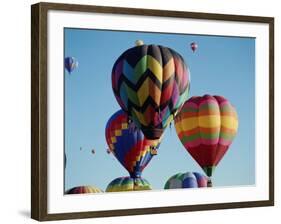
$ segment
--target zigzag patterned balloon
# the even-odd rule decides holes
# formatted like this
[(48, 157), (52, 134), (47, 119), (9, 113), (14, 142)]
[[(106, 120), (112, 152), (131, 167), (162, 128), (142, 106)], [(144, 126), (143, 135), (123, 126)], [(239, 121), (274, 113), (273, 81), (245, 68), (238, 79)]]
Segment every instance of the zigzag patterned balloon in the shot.
[(186, 149), (202, 168), (210, 178), (215, 168), (225, 154), (237, 133), (238, 125), (238, 117), (235, 109), (228, 100), (221, 96), (215, 96), (205, 95), (201, 97), (193, 97), (186, 101), (175, 119), (175, 126), (178, 137)]
[(118, 160), (127, 170), (132, 178), (139, 178), (143, 170), (151, 160), (153, 156), (151, 150), (159, 147), (160, 140), (148, 140), (143, 134), (140, 129), (136, 128), (130, 128), (128, 124), (128, 118), (127, 114), (123, 111), (119, 109), (108, 121), (106, 127), (105, 134), (107, 143), (111, 151)]
[(118, 58), (113, 67), (112, 74), (112, 86), (114, 94), (119, 104), (123, 110), (127, 112), (129, 116), (134, 122), (143, 132), (148, 139), (159, 139), (164, 130), (173, 119), (178, 110), (188, 97), (190, 82), (190, 73), (181, 55), (169, 48), (157, 45), (140, 45), (127, 50)]

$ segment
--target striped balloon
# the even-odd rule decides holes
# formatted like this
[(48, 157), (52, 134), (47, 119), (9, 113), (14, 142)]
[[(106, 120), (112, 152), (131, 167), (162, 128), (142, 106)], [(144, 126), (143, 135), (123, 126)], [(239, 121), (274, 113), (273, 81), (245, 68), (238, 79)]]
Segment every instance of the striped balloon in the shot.
[(175, 127), (178, 136), (185, 148), (203, 169), (207, 176), (211, 177), (215, 168), (225, 154), (237, 133), (238, 125), (238, 117), (235, 109), (228, 100), (221, 96), (215, 96), (205, 95), (202, 97), (193, 97), (186, 101), (181, 110), (175, 119)]
[(93, 193), (102, 193), (103, 191), (96, 187), (92, 186), (76, 186), (78, 187), (74, 187), (70, 189), (67, 192), (66, 190), (66, 194), (78, 194)]
[(112, 74), (112, 86), (114, 94), (121, 108), (128, 113), (129, 117), (135, 122), (136, 126), (140, 128), (148, 139), (159, 139), (164, 130), (173, 119), (178, 110), (188, 97), (190, 82), (190, 73), (181, 55), (169, 48), (157, 45), (140, 45), (127, 50), (118, 58), (113, 67)]
[(134, 191), (147, 190), (151, 190), (151, 187), (149, 183), (146, 179), (142, 178), (121, 177), (120, 177), (113, 180), (107, 187), (106, 192), (111, 192), (130, 191)]
[(127, 114), (123, 110), (119, 110), (111, 117), (107, 123), (105, 132), (106, 140), (110, 150), (122, 165), (124, 167), (125, 167), (130, 174), (131, 177), (136, 178), (140, 177), (143, 170), (147, 165), (155, 154), (152, 151), (152, 150), (159, 147), (160, 139), (154, 140), (148, 140), (143, 134), (141, 130), (128, 124), (128, 118)]
[(195, 172), (188, 172), (186, 173), (179, 173), (169, 178), (164, 187), (164, 189), (169, 189), (188, 188), (196, 188), (207, 187), (208, 179), (207, 177), (199, 173)]

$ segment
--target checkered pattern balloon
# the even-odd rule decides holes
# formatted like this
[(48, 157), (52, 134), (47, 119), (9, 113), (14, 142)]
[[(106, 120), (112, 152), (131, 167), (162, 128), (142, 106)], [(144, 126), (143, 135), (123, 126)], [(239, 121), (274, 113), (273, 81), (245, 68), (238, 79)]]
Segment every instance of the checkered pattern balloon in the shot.
[(140, 177), (143, 170), (147, 165), (150, 161), (154, 155), (151, 150), (159, 147), (160, 139), (154, 140), (150, 140), (146, 138), (143, 134), (141, 130), (135, 127), (131, 127), (128, 123), (129, 118), (125, 112), (120, 110), (111, 117), (107, 123), (105, 132), (106, 140), (110, 150), (122, 165), (122, 166), (126, 168), (132, 178), (136, 178)]

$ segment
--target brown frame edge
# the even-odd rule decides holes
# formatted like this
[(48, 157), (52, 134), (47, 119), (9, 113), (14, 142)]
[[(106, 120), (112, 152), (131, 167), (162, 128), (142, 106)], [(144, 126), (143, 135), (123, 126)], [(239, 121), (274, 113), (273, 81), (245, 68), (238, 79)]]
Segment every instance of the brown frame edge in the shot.
[(41, 4), (37, 4), (31, 6), (31, 217), (37, 220), (44, 220), (47, 216), (47, 62), (47, 11)]
[[(52, 3), (38, 3), (31, 6), (31, 105), (31, 218), (41, 221), (53, 220), (70, 219), (134, 215), (165, 213), (196, 211), (253, 207), (270, 206), (274, 206), (274, 18), (270, 17), (245, 16), (235, 15), (216, 14), (196, 12), (170, 11), (146, 9), (130, 8), (111, 7), (84, 5)], [(181, 18), (191, 18), (213, 20), (220, 20), (265, 23), (269, 24), (269, 60), (270, 64), (269, 69), (269, 92), (269, 112), (270, 116), (269, 121), (269, 140), (270, 138), (269, 147), (270, 151), (269, 160), (269, 200), (261, 201), (209, 204), (199, 205), (179, 206), (118, 210), (100, 211), (52, 214), (48, 214), (47, 207), (47, 14), (48, 10), (60, 10), (86, 12), (92, 12), (122, 14)]]

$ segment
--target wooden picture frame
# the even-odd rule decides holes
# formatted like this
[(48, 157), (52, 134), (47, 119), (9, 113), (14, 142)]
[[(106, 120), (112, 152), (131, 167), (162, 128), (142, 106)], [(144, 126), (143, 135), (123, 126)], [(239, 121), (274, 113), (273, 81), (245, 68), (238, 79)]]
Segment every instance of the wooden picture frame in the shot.
[[(73, 219), (118, 216), (165, 213), (234, 208), (240, 208), (266, 206), (274, 206), (274, 18), (267, 17), (231, 15), (176, 11), (152, 10), (148, 9), (126, 8), (95, 6), (51, 3), (39, 3), (31, 6), (31, 26), (32, 30), (31, 35), (32, 42), (31, 49), (31, 56), (32, 60), (31, 69), (31, 110), (32, 124), (31, 135), (32, 133), (31, 158), (32, 162), (31, 167), (31, 218), (41, 221), (65, 219)], [(192, 19), (212, 21), (221, 21), (247, 23), (264, 24), (268, 26), (269, 40), (268, 50), (269, 60), (268, 74), (269, 92), (269, 105), (268, 136), (269, 140), (268, 151), (268, 193), (268, 198), (264, 200), (243, 201), (239, 202), (201, 204), (189, 205), (136, 208), (95, 211), (67, 212), (49, 213), (48, 208), (48, 114), (48, 51), (48, 11), (60, 11), (86, 13), (97, 13), (119, 15), (124, 15), (173, 19), (177, 18), (182, 19)]]

